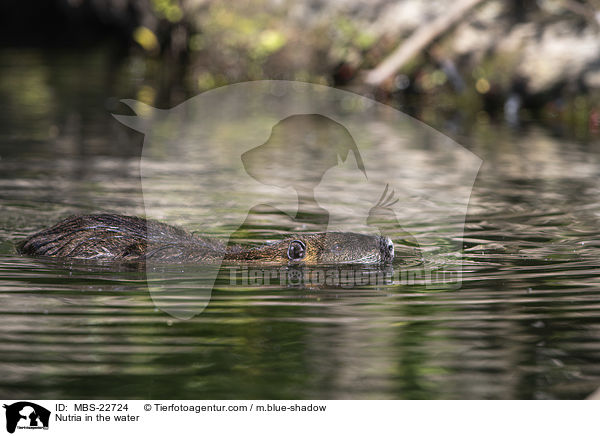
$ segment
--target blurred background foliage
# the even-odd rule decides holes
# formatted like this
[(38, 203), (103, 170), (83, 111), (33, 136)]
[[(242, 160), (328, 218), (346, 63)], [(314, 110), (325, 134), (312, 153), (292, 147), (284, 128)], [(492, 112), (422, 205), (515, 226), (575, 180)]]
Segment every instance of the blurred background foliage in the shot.
[[(384, 101), (451, 135), (497, 122), (513, 125), (535, 121), (582, 139), (596, 138), (600, 130), (600, 0), (542, 0), (523, 2), (515, 0), (443, 1), (407, 0), (337, 1), (245, 0), (232, 2), (221, 0), (4, 0), (0, 5), (0, 80), (0, 94), (25, 112), (18, 119), (46, 118), (41, 112), (61, 111), (52, 100), (57, 94), (87, 103), (95, 85), (98, 99), (102, 95), (135, 98), (159, 107), (171, 107), (202, 91), (240, 81), (264, 79), (299, 80), (341, 87)], [(461, 5), (465, 8), (457, 20), (432, 35), (384, 79), (373, 85), (367, 78), (395, 51), (412, 45), (418, 36)], [(103, 102), (105, 109), (116, 110), (116, 99)], [(52, 133), (52, 119), (40, 131)]]

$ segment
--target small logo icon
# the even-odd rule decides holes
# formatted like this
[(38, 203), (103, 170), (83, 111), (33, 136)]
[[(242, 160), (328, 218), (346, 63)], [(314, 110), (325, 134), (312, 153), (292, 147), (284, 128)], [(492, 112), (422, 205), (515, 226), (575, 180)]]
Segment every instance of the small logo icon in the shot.
[(14, 433), (16, 429), (48, 429), (50, 416), (51, 412), (45, 408), (34, 403), (22, 401), (3, 406), (6, 410), (6, 428), (9, 433)]

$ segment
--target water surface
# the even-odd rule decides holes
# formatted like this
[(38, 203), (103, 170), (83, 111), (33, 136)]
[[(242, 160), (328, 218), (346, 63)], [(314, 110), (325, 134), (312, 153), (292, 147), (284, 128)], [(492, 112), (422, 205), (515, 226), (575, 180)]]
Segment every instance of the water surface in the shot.
[[(34, 50), (17, 55), (4, 52), (0, 55), (0, 94), (5, 102), (0, 110), (0, 369), (0, 396), (15, 398), (293, 398), (554, 399), (583, 398), (600, 385), (600, 234), (597, 227), (600, 205), (598, 142), (582, 143), (529, 124), (516, 129), (486, 124), (474, 126), (456, 138), (484, 160), (471, 197), (464, 238), (463, 283), (459, 290), (438, 290), (398, 281), (354, 287), (252, 285), (237, 271), (222, 267), (206, 310), (189, 320), (174, 319), (156, 307), (148, 290), (145, 270), (123, 266), (24, 258), (16, 254), (13, 246), (27, 235), (72, 214), (99, 212), (138, 214), (144, 213), (139, 167), (142, 136), (116, 123), (107, 112), (116, 106), (112, 96), (128, 97), (148, 85), (134, 62), (118, 68), (102, 57), (47, 56)], [(290, 229), (290, 223), (279, 215), (270, 215), (244, 237), (253, 244), (276, 238)], [(425, 217), (414, 215), (402, 227), (414, 235), (444, 232)], [(191, 283), (202, 271), (182, 266), (173, 287)], [(201, 215), (221, 204), (189, 205), (188, 216)], [(224, 222), (209, 232), (219, 236), (229, 230)], [(390, 230), (398, 247), (411, 244)], [(168, 187), (170, 172), (156, 159)], [(164, 210), (176, 207), (172, 198), (165, 197)], [(452, 256), (438, 257), (440, 264), (453, 262)], [(400, 261), (393, 268), (413, 268)], [(445, 178), (440, 173), (439, 186), (444, 190)]]

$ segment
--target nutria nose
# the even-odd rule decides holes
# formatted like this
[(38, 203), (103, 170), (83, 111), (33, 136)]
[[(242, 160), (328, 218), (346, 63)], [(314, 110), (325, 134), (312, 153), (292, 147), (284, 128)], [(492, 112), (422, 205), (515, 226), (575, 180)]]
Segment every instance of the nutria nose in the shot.
[(392, 240), (388, 237), (381, 237), (381, 248), (382, 260), (385, 262), (392, 261), (394, 258), (394, 246)]

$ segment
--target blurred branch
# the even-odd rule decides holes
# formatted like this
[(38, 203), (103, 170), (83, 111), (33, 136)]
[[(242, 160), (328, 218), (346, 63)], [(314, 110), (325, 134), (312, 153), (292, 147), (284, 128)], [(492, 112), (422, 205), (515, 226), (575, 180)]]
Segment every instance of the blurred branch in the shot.
[(462, 0), (455, 4), (453, 8), (437, 18), (429, 24), (421, 26), (417, 30), (374, 69), (368, 72), (365, 79), (366, 83), (373, 86), (380, 87), (385, 81), (391, 77), (419, 52), (424, 49), (440, 36), (449, 30), (463, 18), (467, 12), (486, 0)]

